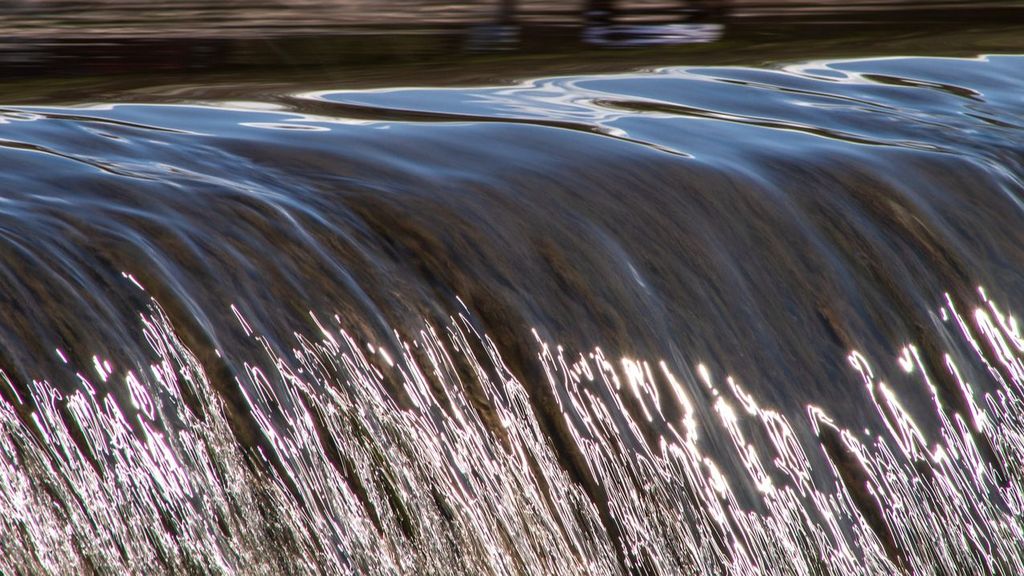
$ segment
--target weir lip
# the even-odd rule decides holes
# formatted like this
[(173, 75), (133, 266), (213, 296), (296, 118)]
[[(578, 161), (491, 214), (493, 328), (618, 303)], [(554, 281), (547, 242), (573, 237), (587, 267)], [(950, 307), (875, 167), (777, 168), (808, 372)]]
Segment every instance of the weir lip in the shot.
[[(306, 85), (301, 73), (274, 87), (231, 84), (241, 97), (161, 83), (119, 99), (107, 84), (70, 104), (5, 105), (0, 119), (0, 254), (0, 572), (201, 573), (789, 574), (1021, 573), (1024, 344), (1014, 315), (1024, 308), (1024, 185), (1020, 131), (1023, 56), (973, 54), (969, 57), (848, 58), (763, 66), (666, 66), (607, 75), (584, 71), (434, 87)], [(452, 61), (487, 68), (485, 57), (459, 53)]]

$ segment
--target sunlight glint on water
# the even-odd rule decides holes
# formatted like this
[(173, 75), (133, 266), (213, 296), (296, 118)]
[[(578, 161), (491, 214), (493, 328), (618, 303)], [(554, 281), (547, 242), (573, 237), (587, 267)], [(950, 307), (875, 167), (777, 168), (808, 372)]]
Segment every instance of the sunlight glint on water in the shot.
[(1024, 345), (1016, 319), (1024, 287), (1020, 55), (820, 61), (793, 66), (659, 68), (648, 72), (542, 77), (483, 87), (415, 88), (360, 90), (302, 84), (289, 92), (194, 98), (175, 91), (162, 104), (83, 99), (74, 105), (7, 107), (0, 118), (0, 521), (0, 573), (357, 574), (1016, 574), (1023, 571)]
[[(962, 417), (936, 409), (943, 436), (925, 439), (865, 358), (854, 351), (849, 359), (878, 403), (888, 428), (864, 434), (842, 429), (842, 417), (811, 407), (807, 413), (819, 431), (830, 430), (842, 441), (828, 481), (813, 480), (809, 460), (786, 418), (744, 392), (741, 384), (698, 367), (698, 377), (685, 383), (656, 360), (613, 360), (600, 350), (577, 358), (541, 342), (538, 357), (578, 449), (608, 503), (599, 511), (556, 461), (531, 410), (531, 400), (484, 336), (482, 358), (469, 342), (480, 337), (461, 316), (394, 351), (356, 342), (336, 322), (317, 320), (323, 331), (320, 341), (297, 339), (291, 359), (267, 357), (278, 373), (248, 367), (249, 408), (273, 444), (280, 467), (268, 475), (254, 475), (229, 432), (222, 407), (194, 356), (180, 343), (155, 302), (143, 316), (146, 339), (161, 359), (145, 373), (100, 370), (129, 387), (142, 417), (130, 423), (111, 397), (96, 392), (90, 375), (80, 374), (82, 390), (64, 399), (44, 381), (31, 386), (37, 407), (27, 428), (16, 416), (21, 407), (0, 403), (0, 531), (6, 550), (0, 569), (73, 573), (83, 569), (143, 573), (182, 570), (270, 573), (278, 570), (356, 572), (596, 574), (619, 573), (617, 553), (630, 571), (655, 573), (816, 574), (888, 574), (896, 561), (919, 573), (1011, 573), (1023, 570), (1020, 463), (1024, 459), (1021, 362), (1024, 345), (1012, 319), (988, 302), (967, 315), (948, 304), (944, 311), (1000, 382), (997, 393), (975, 400), (974, 409), (1008, 476), (1004, 484), (984, 461)], [(738, 479), (724, 477), (702, 447), (702, 436), (726, 433), (760, 495), (759, 512), (742, 508), (732, 494)], [(691, 414), (694, 387), (704, 387), (712, 396), (723, 430), (697, 430), (691, 416), (668, 422), (663, 412), (670, 403)], [(856, 499), (874, 498), (899, 553), (890, 556)], [(627, 404), (638, 405), (648, 422), (663, 422), (668, 434), (646, 439)], [(929, 377), (911, 344), (898, 359), (930, 389)], [(403, 409), (388, 395), (383, 379), (399, 380), (409, 403)], [(608, 513), (618, 534), (618, 551), (601, 526), (600, 514)], [(471, 403), (483, 401), (501, 425), (487, 426)], [(202, 400), (202, 415), (191, 412), (181, 399), (184, 390)], [(49, 405), (65, 400), (75, 422), (65, 422)], [(655, 377), (666, 378), (676, 396), (656, 395)], [(269, 379), (288, 382), (288, 397), (275, 396)], [(866, 482), (855, 487), (843, 484), (854, 469)], [(959, 378), (956, 365), (947, 357), (949, 373)], [(972, 397), (970, 382), (959, 382)]]

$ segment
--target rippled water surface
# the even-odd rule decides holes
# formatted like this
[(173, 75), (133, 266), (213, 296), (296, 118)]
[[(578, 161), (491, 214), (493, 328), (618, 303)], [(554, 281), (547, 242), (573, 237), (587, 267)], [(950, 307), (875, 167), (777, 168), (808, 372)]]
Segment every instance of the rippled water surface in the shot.
[(115, 67), (33, 39), (5, 53), (0, 110), (0, 574), (339, 574), (1016, 574), (1024, 572), (1024, 344), (1016, 316), (1024, 305), (1024, 49), (1007, 11), (995, 22), (937, 20), (916, 30), (895, 22), (786, 24), (715, 19), (614, 29), (622, 43), (594, 45), (591, 24), (505, 36), (451, 29), (340, 60), (324, 52), (381, 40), (374, 34), (320, 39), (323, 54), (309, 56), (316, 39), (250, 40), (267, 49), (205, 53), (191, 71), (153, 67), (130, 38), (115, 42)]

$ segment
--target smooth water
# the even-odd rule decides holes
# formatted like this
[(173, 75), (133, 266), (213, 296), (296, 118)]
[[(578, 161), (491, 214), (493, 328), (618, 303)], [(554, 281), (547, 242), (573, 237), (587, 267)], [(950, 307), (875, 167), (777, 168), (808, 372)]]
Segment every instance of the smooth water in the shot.
[(1024, 343), (1015, 315), (1024, 305), (1024, 49), (1008, 21), (971, 30), (941, 28), (926, 51), (909, 32), (869, 55), (860, 41), (770, 58), (763, 30), (732, 44), (756, 64), (641, 65), (637, 62), (715, 58), (689, 45), (581, 59), (553, 52), (437, 56), (428, 83), (404, 77), (405, 63), (355, 64), (242, 73), (225, 63), (188, 81), (162, 71), (64, 79), (71, 92), (22, 60), (8, 66), (0, 128), (0, 574), (156, 573), (333, 574), (1018, 574), (1024, 570)]

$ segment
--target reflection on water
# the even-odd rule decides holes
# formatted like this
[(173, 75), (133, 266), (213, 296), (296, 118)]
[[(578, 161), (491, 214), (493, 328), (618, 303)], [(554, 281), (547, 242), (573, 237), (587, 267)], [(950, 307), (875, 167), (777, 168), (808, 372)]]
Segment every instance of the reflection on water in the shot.
[[(607, 573), (648, 572), (888, 573), (896, 567), (1010, 574), (1019, 568), (1020, 348), (1015, 321), (971, 286), (981, 280), (1018, 306), (1019, 236), (1018, 56), (969, 60), (912, 59), (807, 63), (776, 71), (745, 68), (669, 68), (656, 73), (548, 79), (495, 88), (318, 92), (225, 106), (12, 107), (4, 111), (4, 189), (4, 285), (10, 310), (4, 337), (4, 531), (6, 571), (277, 571)], [(904, 375), (890, 374), (881, 359), (898, 351)]]
[[(13, 64), (0, 121), (0, 573), (494, 574), (1013, 574), (1024, 572), (1024, 343), (1016, 316), (1024, 309), (1024, 62), (1012, 24), (937, 25), (903, 36), (879, 25), (879, 55), (936, 42), (919, 56), (863, 57), (863, 30), (836, 41), (803, 37), (774, 47), (764, 26), (714, 22), (604, 23), (634, 40), (695, 31), (721, 32), (702, 44), (576, 52), (584, 37), (533, 50), (525, 16), (507, 54), (467, 48), (465, 30), (408, 45), (427, 80), (421, 83), (379, 46), (346, 60), (289, 71), (260, 56), (250, 69), (233, 60), (237, 37), (197, 60), (196, 76), (142, 68), (50, 85), (45, 66)], [(675, 65), (710, 44), (736, 48), (699, 66)], [(347, 37), (304, 46), (366, 46)], [(728, 66), (731, 57), (773, 64)], [(427, 65), (416, 46), (438, 50)]]

